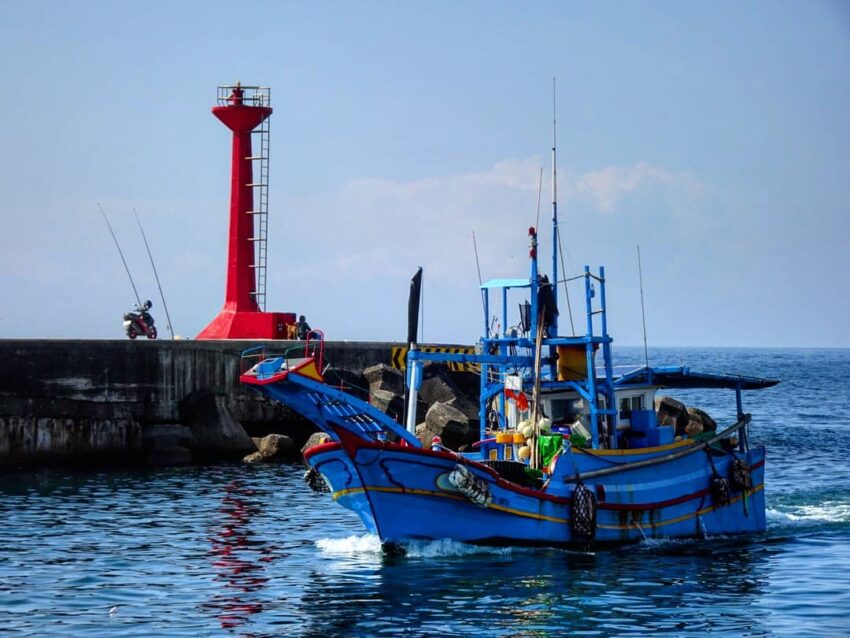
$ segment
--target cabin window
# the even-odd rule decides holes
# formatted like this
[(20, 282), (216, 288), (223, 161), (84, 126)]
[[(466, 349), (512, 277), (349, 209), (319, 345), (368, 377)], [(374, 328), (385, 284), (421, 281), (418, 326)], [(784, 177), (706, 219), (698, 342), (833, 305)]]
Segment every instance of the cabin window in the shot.
[(572, 398), (568, 399), (552, 399), (550, 402), (550, 417), (553, 423), (571, 423), (580, 417), (583, 411), (583, 400), (579, 398)]
[(622, 420), (630, 420), (632, 410), (639, 410), (643, 409), (643, 395), (637, 395), (639, 396), (626, 397), (620, 398), (619, 413), (619, 418)]

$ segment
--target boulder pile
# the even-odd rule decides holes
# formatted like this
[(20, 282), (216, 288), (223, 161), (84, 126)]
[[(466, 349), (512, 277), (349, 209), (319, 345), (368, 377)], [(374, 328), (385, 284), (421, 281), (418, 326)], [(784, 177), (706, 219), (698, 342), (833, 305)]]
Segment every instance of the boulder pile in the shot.
[(404, 419), (404, 376), (402, 372), (383, 363), (365, 369), (363, 374), (369, 385), (369, 403), (400, 422)]
[(676, 436), (686, 435), (691, 436), (704, 432), (716, 431), (717, 425), (713, 418), (701, 409), (692, 407), (686, 407), (684, 403), (670, 397), (656, 397), (655, 403), (658, 425), (674, 425)]
[[(430, 446), (434, 437), (440, 437), (443, 445), (455, 450), (477, 439), (479, 430), (478, 398), (466, 388), (477, 388), (477, 379), (467, 383), (457, 383), (443, 364), (426, 364), (423, 369), (423, 379), (418, 394), (416, 435), (425, 446)], [(393, 418), (399, 423), (404, 423), (404, 407), (405, 383), (404, 373), (386, 364), (379, 364), (365, 369), (363, 375), (369, 386), (369, 403)], [(301, 452), (328, 439), (327, 435), (317, 432), (311, 436)]]

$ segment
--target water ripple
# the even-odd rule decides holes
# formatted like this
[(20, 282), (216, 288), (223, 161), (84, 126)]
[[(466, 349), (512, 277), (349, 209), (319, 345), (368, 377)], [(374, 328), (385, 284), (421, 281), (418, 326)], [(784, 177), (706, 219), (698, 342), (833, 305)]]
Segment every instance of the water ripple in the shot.
[[(479, 548), (449, 541), (411, 543), (405, 556), (383, 556), (377, 537), (365, 535), (358, 519), (326, 497), (304, 489), (300, 465), (262, 466), (233, 465), (126, 472), (34, 472), (0, 476), (0, 627), (9, 635), (68, 636), (333, 636), (337, 635), (476, 636), (627, 635), (826, 636), (850, 634), (845, 612), (850, 606), (850, 470), (843, 458), (850, 447), (850, 422), (841, 401), (850, 393), (850, 354), (846, 351), (727, 351), (667, 351), (692, 363), (720, 362), (708, 367), (783, 378), (783, 384), (747, 399), (756, 419), (752, 436), (768, 444), (767, 489), (769, 529), (765, 538), (743, 540), (719, 538), (704, 542), (654, 540), (616, 551), (589, 554), (547, 549)], [(690, 395), (689, 403), (727, 411), (729, 396)], [(823, 365), (844, 384), (841, 393), (819, 386)]]

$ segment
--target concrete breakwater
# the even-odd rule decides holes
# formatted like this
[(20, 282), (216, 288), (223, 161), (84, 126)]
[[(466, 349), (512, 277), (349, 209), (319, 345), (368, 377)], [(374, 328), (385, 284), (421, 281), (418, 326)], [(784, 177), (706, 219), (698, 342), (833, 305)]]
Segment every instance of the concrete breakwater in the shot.
[[(0, 466), (53, 463), (171, 464), (240, 457), (257, 449), (250, 437), (281, 431), (305, 439), (315, 428), (284, 407), (248, 390), (239, 383), (240, 355), (247, 348), (264, 344), (273, 353), (304, 347), (297, 342), (92, 340), (0, 340)], [(335, 373), (329, 380), (345, 379), (352, 385), (363, 384), (362, 370), (378, 363), (390, 364), (394, 344), (374, 342), (326, 342), (325, 359)]]

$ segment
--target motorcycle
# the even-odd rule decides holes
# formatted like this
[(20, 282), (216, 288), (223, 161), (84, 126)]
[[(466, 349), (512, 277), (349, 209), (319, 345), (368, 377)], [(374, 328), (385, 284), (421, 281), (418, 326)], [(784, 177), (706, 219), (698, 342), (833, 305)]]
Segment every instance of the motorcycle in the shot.
[(157, 339), (157, 332), (153, 318), (148, 311), (152, 306), (152, 302), (147, 299), (141, 308), (136, 304), (134, 304), (134, 312), (129, 312), (124, 314), (124, 319), (123, 324), (127, 338), (134, 339), (138, 336), (143, 335), (150, 339)]

